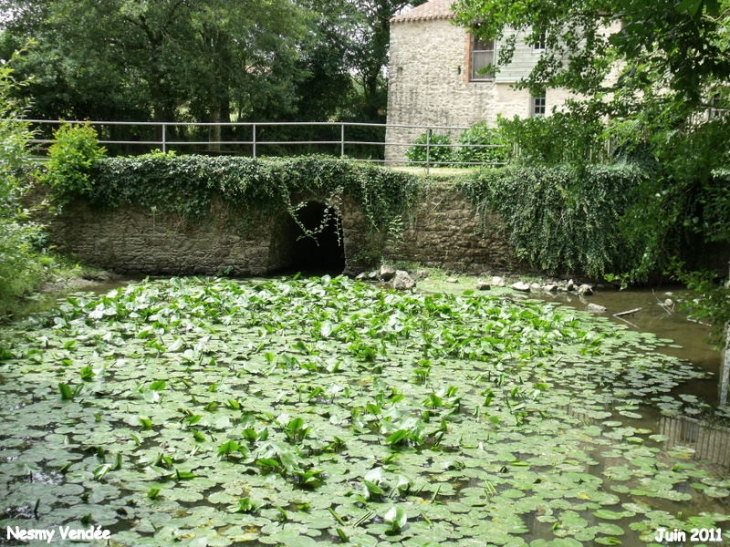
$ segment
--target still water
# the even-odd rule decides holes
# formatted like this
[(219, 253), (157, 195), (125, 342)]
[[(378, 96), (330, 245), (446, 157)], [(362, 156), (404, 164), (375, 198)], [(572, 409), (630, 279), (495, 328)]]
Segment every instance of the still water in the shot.
[[(681, 386), (676, 392), (695, 395), (708, 404), (715, 405), (718, 399), (718, 377), (721, 359), (720, 351), (710, 346), (707, 341), (710, 330), (709, 326), (689, 320), (686, 312), (681, 309), (680, 303), (691, 296), (687, 291), (666, 288), (651, 290), (600, 291), (593, 295), (586, 297), (563, 293), (553, 295), (544, 293), (540, 294), (544, 300), (558, 302), (584, 311), (590, 302), (605, 307), (606, 311), (598, 315), (603, 315), (619, 324), (625, 325), (631, 329), (656, 334), (659, 338), (672, 340), (673, 344), (660, 349), (665, 353), (691, 362), (700, 369), (709, 372), (712, 376), (704, 380), (696, 380)], [(639, 308), (640, 310), (629, 315), (615, 318), (614, 314)]]
[[(539, 546), (577, 545), (578, 540), (555, 539), (556, 529), (573, 531), (571, 527), (608, 526), (614, 518), (627, 531), (618, 543), (631, 546), (643, 546), (647, 544), (631, 526), (639, 520), (622, 510), (628, 507), (640, 508), (643, 503), (651, 504), (654, 511), (664, 511), (672, 515), (728, 514), (728, 498), (712, 499), (693, 486), (691, 477), (677, 484), (671, 492), (688, 495), (679, 501), (657, 499), (643, 481), (650, 475), (659, 475), (657, 465), (666, 457), (681, 459), (682, 451), (676, 451), (668, 442), (657, 455), (657, 463), (652, 458), (652, 467), (643, 469), (646, 458), (638, 451), (630, 451), (635, 457), (621, 453), (607, 439), (605, 443), (596, 443), (591, 455), (592, 462), (584, 466), (572, 461), (565, 463), (565, 476), (580, 471), (604, 482), (605, 495), (617, 496), (616, 510), (581, 511), (580, 515), (567, 505), (572, 502), (557, 499), (555, 511), (563, 521), (547, 520), (542, 505), (532, 513), (524, 515), (524, 524), (529, 531), (521, 534), (522, 545)], [(720, 354), (709, 347), (704, 341), (708, 333), (708, 327), (687, 321), (686, 316), (665, 300), (682, 298), (678, 293), (669, 295), (664, 291), (642, 291), (610, 292), (606, 291), (583, 299), (573, 295), (541, 295), (544, 299), (584, 310), (590, 302), (607, 307), (604, 315), (633, 329), (656, 334), (661, 338), (673, 340), (675, 346), (664, 348), (668, 353), (687, 360), (714, 375), (712, 379), (692, 382), (678, 387), (673, 396), (696, 395), (709, 404), (715, 403)], [(727, 452), (727, 448), (717, 443), (718, 435), (706, 442), (700, 430), (686, 429), (667, 430), (667, 437), (676, 437), (676, 446), (707, 442), (712, 450)], [(637, 429), (647, 428), (655, 432), (663, 431), (660, 412), (642, 408), (641, 416), (622, 420), (622, 425)], [(529, 469), (509, 468), (509, 474), (535, 473), (534, 485), (541, 481), (539, 473), (549, 471), (536, 464)], [(617, 433), (622, 437), (625, 426), (617, 429), (618, 422), (601, 420), (594, 423), (604, 425), (608, 437)], [(626, 461), (649, 474), (634, 473), (632, 477), (610, 479), (627, 468)], [(575, 415), (575, 428), (593, 424), (596, 419), (586, 415)], [(205, 502), (192, 502), (184, 509), (191, 512), (211, 506)], [(457, 503), (469, 493), (452, 485)], [(614, 314), (641, 307), (641, 311), (617, 319)], [(124, 283), (117, 282), (94, 288), (101, 293)], [(475, 486), (483, 486), (483, 476), (475, 478)], [(687, 542), (671, 541), (671, 545), (687, 545)], [(727, 472), (726, 468), (716, 473), (721, 476)], [(655, 446), (647, 439), (644, 446)], [(578, 497), (577, 505), (587, 500)], [(582, 545), (594, 545), (590, 539)], [(680, 472), (682, 463), (675, 465)], [(449, 500), (444, 500), (444, 506), (448, 506)]]

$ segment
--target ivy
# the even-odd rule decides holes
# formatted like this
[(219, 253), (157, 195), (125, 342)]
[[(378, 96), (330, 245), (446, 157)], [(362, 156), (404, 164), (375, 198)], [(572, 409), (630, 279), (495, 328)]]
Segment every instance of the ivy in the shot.
[(228, 205), (247, 208), (264, 218), (285, 208), (298, 223), (297, 211), (307, 200), (318, 199), (334, 207), (340, 206), (344, 195), (354, 200), (367, 220), (373, 241), (383, 241), (388, 235), (397, 236), (398, 227), (402, 226), (403, 216), (415, 201), (418, 185), (416, 176), (354, 161), (321, 156), (308, 156), (262, 159), (238, 157), (163, 154), (159, 152), (137, 157), (102, 158), (93, 164), (89, 178), (93, 183), (62, 190), (53, 186), (56, 198), (65, 201), (74, 196), (87, 198), (96, 207), (115, 208), (126, 206), (137, 206), (163, 213), (179, 213), (190, 221), (198, 221), (208, 216), (213, 199), (220, 198)]
[(499, 213), (510, 242), (520, 259), (525, 260), (532, 266), (546, 272), (556, 274), (577, 273), (599, 278), (610, 272), (624, 272), (636, 259), (638, 253), (622, 235), (620, 228), (622, 216), (632, 200), (633, 190), (645, 174), (638, 168), (628, 164), (616, 165), (591, 165), (581, 169), (565, 166), (513, 167), (484, 171), (477, 177), (462, 182), (461, 187), (481, 216), (482, 223), (487, 223), (493, 210)]

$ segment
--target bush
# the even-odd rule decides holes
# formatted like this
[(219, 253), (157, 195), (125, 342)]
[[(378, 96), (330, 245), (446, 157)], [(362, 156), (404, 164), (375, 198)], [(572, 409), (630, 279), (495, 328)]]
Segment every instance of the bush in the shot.
[(13, 307), (15, 298), (35, 289), (40, 283), (43, 271), (43, 258), (38, 255), (36, 247), (41, 238), (41, 226), (28, 221), (28, 214), (23, 209), (20, 201), (28, 186), (27, 172), (30, 155), (27, 145), (32, 135), (26, 123), (15, 121), (23, 115), (23, 108), (10, 98), (15, 84), (11, 78), (12, 70), (6, 66), (0, 66), (0, 318), (5, 318)]
[(606, 142), (603, 137), (604, 127), (599, 117), (583, 110), (578, 109), (573, 111), (563, 112), (556, 112), (549, 116), (541, 116), (523, 119), (517, 117), (513, 119), (499, 118), (497, 122), (499, 132), (505, 140), (516, 147), (515, 157), (520, 163), (532, 165), (537, 163), (547, 165), (570, 164), (584, 165), (600, 163), (606, 159)]
[(452, 164), (454, 154), (450, 137), (444, 134), (434, 134), (429, 131), (419, 136), (411, 147), (409, 147), (405, 154), (409, 161), (409, 165), (437, 167), (444, 167)]
[(465, 165), (476, 164), (498, 165), (507, 163), (511, 153), (511, 148), (499, 130), (488, 128), (485, 122), (480, 122), (461, 132), (458, 141), (459, 146), (455, 153), (455, 160)]
[(91, 170), (95, 163), (106, 155), (106, 150), (99, 145), (96, 131), (88, 124), (63, 124), (54, 134), (54, 141), (49, 150), (49, 159), (47, 163), (45, 172), (39, 177), (41, 181), (53, 188), (58, 204), (62, 205), (75, 195), (82, 195), (91, 191), (93, 180), (91, 176)]

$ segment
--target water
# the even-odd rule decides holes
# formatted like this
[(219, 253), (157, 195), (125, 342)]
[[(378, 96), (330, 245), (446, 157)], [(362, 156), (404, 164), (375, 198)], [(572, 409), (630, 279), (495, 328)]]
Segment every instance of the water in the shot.
[[(709, 331), (706, 326), (688, 322), (685, 316), (664, 303), (667, 298), (679, 298), (676, 294), (670, 296), (661, 291), (629, 291), (625, 292), (605, 292), (586, 298), (564, 294), (553, 296), (543, 295), (544, 299), (583, 309), (590, 302), (608, 307), (605, 315), (633, 329), (652, 332), (664, 339), (670, 338), (678, 345), (665, 349), (671, 354), (693, 362), (702, 369), (716, 374), (719, 368), (719, 352), (712, 350), (704, 341)], [(625, 424), (637, 428), (646, 427), (667, 436), (667, 441), (645, 439), (644, 446), (663, 446), (658, 458), (664, 458), (679, 446), (688, 446), (698, 451), (707, 445), (709, 454), (727, 455), (727, 435), (724, 431), (708, 436), (699, 423), (683, 418), (666, 419), (655, 410), (642, 408), (643, 417), (634, 419), (621, 418)], [(702, 512), (725, 512), (725, 507), (693, 488), (689, 480), (677, 484), (675, 488), (680, 493), (691, 494), (691, 498), (684, 501), (658, 500), (641, 493), (643, 475), (628, 480), (606, 481), (605, 494), (617, 494), (621, 504), (646, 502), (672, 514), (698, 514)], [(624, 455), (612, 450), (611, 444), (597, 444), (591, 458), (595, 463), (580, 464), (566, 462), (565, 473), (580, 470), (598, 477), (604, 477), (612, 468), (628, 461)], [(525, 516), (525, 525), (529, 531), (521, 536), (526, 540), (537, 540), (554, 538), (556, 525), (563, 530), (580, 525), (543, 520), (540, 507), (534, 514)], [(713, 403), (716, 396), (716, 377), (709, 380), (680, 386), (674, 395), (696, 394), (709, 403)], [(628, 516), (619, 521), (628, 530), (623, 538), (623, 545), (637, 546), (645, 544), (629, 526), (634, 518)], [(210, 504), (204, 500), (184, 502), (180, 505), (192, 514), (201, 507), (209, 508)], [(33, 504), (17, 506), (17, 516), (30, 519), (38, 509)], [(600, 516), (597, 521), (590, 511), (583, 510), (580, 518), (587, 520), (585, 525), (596, 526), (602, 523)], [(622, 318), (612, 317), (615, 312), (642, 307), (640, 312)], [(123, 283), (116, 282), (95, 288), (100, 292), (105, 292)], [(30, 475), (34, 482), (44, 483), (44, 476), (36, 473)], [(520, 461), (535, 452), (526, 452), (524, 456), (515, 451), (515, 458)], [(587, 423), (588, 417), (575, 416), (581, 423)], [(573, 513), (563, 509), (560, 514), (567, 518)], [(539, 473), (541, 468), (537, 464), (529, 471)], [(119, 524), (119, 533), (128, 524)], [(521, 468), (515, 468), (509, 472), (517, 474)], [(607, 404), (606, 410), (613, 410), (613, 404)], [(475, 486), (483, 484), (481, 475)], [(571, 498), (576, 504), (584, 500)], [(54, 475), (47, 475), (47, 479), (54, 480)], [(724, 461), (717, 461), (718, 465), (725, 465)], [(613, 490), (617, 485), (623, 490)], [(334, 540), (330, 533), (327, 539)]]
[[(607, 308), (606, 312), (600, 314), (617, 323), (625, 325), (634, 330), (653, 333), (660, 338), (672, 340), (673, 344), (659, 350), (665, 353), (689, 361), (699, 368), (710, 373), (711, 377), (705, 380), (699, 380), (681, 385), (676, 394), (687, 394), (696, 396), (709, 405), (716, 405), (718, 400), (718, 377), (721, 361), (721, 352), (709, 345), (707, 341), (710, 331), (710, 326), (688, 320), (686, 312), (680, 310), (680, 303), (690, 298), (692, 294), (685, 290), (657, 289), (651, 290), (601, 291), (587, 297), (581, 297), (574, 294), (559, 293), (554, 295), (543, 293), (537, 295), (548, 301), (558, 302), (584, 311), (590, 302)], [(642, 308), (635, 313), (616, 318), (614, 314), (637, 308)], [(671, 303), (664, 303), (669, 299)]]

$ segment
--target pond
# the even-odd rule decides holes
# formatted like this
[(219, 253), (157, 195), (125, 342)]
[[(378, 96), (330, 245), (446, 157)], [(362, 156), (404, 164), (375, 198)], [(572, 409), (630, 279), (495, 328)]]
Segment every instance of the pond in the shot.
[(50, 532), (56, 545), (68, 543), (72, 534), (107, 534), (107, 545), (307, 545), (322, 544), (431, 546), (435, 545), (500, 546), (656, 545), (668, 538), (671, 544), (718, 545), (730, 538), (730, 480), (716, 469), (692, 460), (692, 450), (672, 443), (646, 420), (655, 410), (690, 413), (702, 406), (699, 398), (673, 396), (677, 386), (703, 378), (707, 372), (662, 352), (660, 339), (560, 305), (521, 300), (506, 294), (399, 294), (341, 278), (253, 280), (173, 279), (130, 284), (103, 295), (72, 295), (54, 312), (6, 328), (0, 346), (0, 489), (4, 489), (0, 520), (0, 544), (43, 543)]

